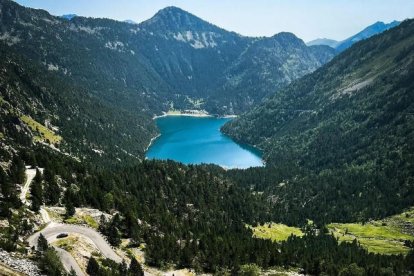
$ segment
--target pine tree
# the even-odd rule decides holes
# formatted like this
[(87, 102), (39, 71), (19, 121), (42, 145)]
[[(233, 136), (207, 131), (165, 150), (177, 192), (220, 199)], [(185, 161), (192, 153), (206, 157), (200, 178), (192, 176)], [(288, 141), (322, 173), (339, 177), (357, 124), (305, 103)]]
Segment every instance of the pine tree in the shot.
[(94, 259), (96, 258), (91, 257), (88, 262), (87, 268), (86, 271), (89, 275), (98, 275), (99, 273), (100, 268), (98, 262)]
[(106, 230), (110, 244), (114, 246), (118, 246), (119, 245), (121, 241), (121, 237), (118, 228), (119, 230), (120, 222), (120, 218), (119, 214), (116, 214), (112, 219), (109, 225), (106, 229)]
[(8, 198), (11, 193), (12, 186), (9, 178), (2, 168), (1, 166), (0, 168), (0, 191), (2, 194), (4, 198)]
[(121, 239), (118, 228), (114, 225), (116, 224), (111, 223), (107, 229), (108, 239), (111, 245), (116, 246), (120, 245)]
[(15, 155), (12, 160), (12, 163), (10, 169), (10, 174), (12, 182), (16, 183), (23, 184), (23, 183), (25, 179), (25, 165), (22, 159), (17, 155)]
[(46, 204), (50, 205), (54, 205), (58, 203), (59, 203), (60, 195), (61, 192), (59, 187), (56, 182), (56, 180), (52, 179), (47, 182), (44, 193), (44, 197)]
[(48, 248), (44, 253), (40, 261), (40, 268), (49, 276), (58, 276), (65, 275), (64, 272), (64, 268), (56, 251), (54, 248)]
[[(8, 176), (0, 166), (0, 192), (3, 197), (1, 201), (0, 202), (0, 217), (2, 217), (7, 218), (11, 216), (11, 213), (10, 208), (14, 206), (12, 206), (14, 201), (16, 201), (17, 200), (13, 199), (17, 197), (16, 192), (13, 192), (14, 189), (12, 184)], [(17, 201), (19, 201), (18, 198)]]
[(129, 269), (128, 274), (132, 276), (144, 276), (144, 273), (141, 265), (134, 257), (133, 259), (132, 257), (131, 262)]
[(40, 210), (40, 206), (42, 205), (43, 201), (43, 195), (42, 180), (42, 176), (39, 170), (36, 170), (36, 175), (32, 183), (30, 188), (31, 198), (32, 204), (31, 209), (36, 212)]
[(37, 244), (37, 249), (42, 252), (45, 252), (48, 248), (48, 244), (47, 240), (42, 233), (40, 233)]
[(119, 266), (119, 275), (122, 276), (127, 276), (128, 271), (128, 267), (124, 259), (121, 264)]
[(73, 268), (72, 266), (71, 269), (68, 275), (69, 276), (77, 276), (77, 275), (74, 269)]
[(44, 179), (46, 182), (44, 193), (44, 200), (46, 204), (50, 205), (54, 205), (58, 203), (59, 203), (60, 195), (61, 191), (56, 181), (55, 176), (55, 172), (51, 169), (46, 167), (43, 173)]
[(73, 206), (72, 202), (68, 201), (70, 202), (67, 202), (65, 206), (66, 212), (65, 216), (67, 217), (65, 218), (73, 217), (71, 216), (75, 215), (76, 211), (75, 207)]

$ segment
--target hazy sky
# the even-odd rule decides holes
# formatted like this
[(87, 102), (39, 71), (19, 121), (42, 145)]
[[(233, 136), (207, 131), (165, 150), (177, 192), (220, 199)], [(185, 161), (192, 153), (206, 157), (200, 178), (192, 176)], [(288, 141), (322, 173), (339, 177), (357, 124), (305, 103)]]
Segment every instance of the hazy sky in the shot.
[(270, 36), (282, 31), (289, 31), (306, 41), (317, 38), (324, 37), (341, 40), (354, 34), (376, 21), (383, 21), (387, 23), (393, 20), (401, 20), (414, 17), (414, 0), (15, 0), (20, 4), (31, 7), (45, 9), (55, 15), (74, 13), (79, 15), (93, 17), (105, 17), (120, 20), (130, 19), (139, 22), (150, 18), (159, 10), (167, 6), (176, 6), (188, 11), (210, 22), (228, 30), (237, 32), (243, 35), (256, 36)]

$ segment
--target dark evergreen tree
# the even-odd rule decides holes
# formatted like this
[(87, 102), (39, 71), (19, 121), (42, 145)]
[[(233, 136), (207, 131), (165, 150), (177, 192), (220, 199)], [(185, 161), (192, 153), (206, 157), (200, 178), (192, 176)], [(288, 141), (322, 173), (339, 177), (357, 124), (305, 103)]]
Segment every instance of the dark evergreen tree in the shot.
[(48, 248), (44, 253), (41, 258), (40, 263), (40, 268), (49, 276), (58, 276), (65, 275), (65, 271), (63, 266), (57, 253), (54, 248)]
[(68, 275), (71, 276), (77, 276), (76, 272), (73, 268), (72, 266), (71, 269)]
[(128, 271), (128, 275), (133, 276), (144, 276), (144, 273), (141, 264), (135, 259), (137, 258), (132, 258), (131, 261), (130, 266)]
[(61, 190), (60, 189), (58, 183), (57, 185), (55, 174), (53, 170), (47, 167), (44, 170), (45, 189), (44, 190), (44, 200), (46, 204), (51, 205), (55, 205), (59, 203)]
[(16, 183), (23, 184), (24, 181), (26, 177), (25, 172), (25, 165), (23, 161), (20, 157), (19, 155), (15, 155), (12, 160), (12, 163), (10, 169), (10, 175), (12, 182)]
[(0, 191), (3, 198), (0, 202), (0, 217), (10, 217), (11, 214), (10, 209), (11, 205), (9, 200), (12, 193), (13, 186), (10, 181), (9, 178), (0, 166)]
[(40, 207), (43, 203), (43, 197), (42, 176), (41, 172), (37, 169), (36, 171), (36, 175), (31, 184), (30, 189), (31, 209), (36, 212), (39, 211)]
[(128, 274), (128, 267), (124, 259), (121, 264), (119, 266), (119, 275), (122, 276), (127, 276)]
[(37, 244), (37, 249), (42, 252), (44, 252), (49, 248), (47, 239), (46, 239), (42, 233), (40, 233)]
[(54, 179), (47, 182), (46, 183), (44, 193), (44, 200), (46, 204), (51, 205), (55, 205), (59, 203), (61, 191), (58, 185)]
[(65, 208), (66, 210), (65, 217), (68, 218), (72, 217), (74, 214), (75, 216), (76, 210), (74, 206), (72, 203), (73, 202), (68, 201), (67, 203), (66, 201)]
[(117, 246), (120, 244), (121, 240), (121, 235), (119, 230), (121, 222), (119, 214), (116, 214), (112, 219), (108, 226), (105, 228), (105, 232), (108, 237), (108, 240), (112, 246)]
[(87, 266), (86, 271), (89, 275), (98, 275), (100, 271), (100, 267), (98, 263), (95, 258), (91, 257), (88, 262)]

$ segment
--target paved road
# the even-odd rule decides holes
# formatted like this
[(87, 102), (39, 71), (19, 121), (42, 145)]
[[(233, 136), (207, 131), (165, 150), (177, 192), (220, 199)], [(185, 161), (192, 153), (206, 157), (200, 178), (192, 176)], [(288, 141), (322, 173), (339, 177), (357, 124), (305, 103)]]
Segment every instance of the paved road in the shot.
[(96, 231), (90, 228), (85, 227), (77, 225), (71, 225), (54, 223), (50, 223), (47, 227), (28, 238), (29, 246), (37, 246), (37, 240), (41, 232), (50, 243), (56, 240), (56, 236), (61, 233), (75, 233), (83, 236), (91, 240), (95, 245), (101, 253), (104, 256), (113, 260), (118, 263), (122, 262), (122, 258), (116, 254), (116, 253), (112, 248), (100, 234)]
[[(43, 207), (39, 210), (43, 220), (47, 225), (43, 230), (34, 234), (27, 239), (29, 243), (30, 247), (37, 246), (37, 241), (41, 232), (50, 244), (57, 239), (56, 236), (61, 233), (75, 233), (81, 235), (94, 243), (102, 255), (119, 263), (123, 260), (115, 252), (102, 236), (96, 231), (90, 228), (76, 225), (71, 225), (56, 223), (52, 222), (47, 211)], [(53, 247), (56, 249), (64, 267), (68, 272), (72, 268), (74, 269), (78, 276), (83, 276), (85, 275), (73, 257), (70, 253), (58, 247)], [(33, 180), (36, 174), (36, 169), (26, 169), (27, 180), (21, 191), (20, 198), (24, 204), (29, 205), (28, 201), (26, 199), (26, 195)]]
[(70, 253), (60, 248), (54, 246), (54, 248), (57, 252), (59, 256), (64, 267), (68, 272), (73, 268), (76, 273), (77, 276), (85, 276), (85, 275), (81, 269), (76, 261)]

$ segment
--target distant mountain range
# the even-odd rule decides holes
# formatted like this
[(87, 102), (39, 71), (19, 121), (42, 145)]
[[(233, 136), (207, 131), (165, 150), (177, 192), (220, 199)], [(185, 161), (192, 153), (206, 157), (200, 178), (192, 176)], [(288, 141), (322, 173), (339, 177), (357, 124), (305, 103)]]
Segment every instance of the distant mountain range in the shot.
[(375, 35), (383, 32), (399, 25), (401, 22), (397, 21), (393, 21), (387, 24), (383, 22), (377, 22), (369, 26), (360, 32), (342, 41), (338, 41), (330, 39), (325, 38), (321, 38), (305, 43), (309, 46), (320, 45), (325, 45), (334, 48), (337, 52), (341, 52), (352, 46), (355, 43), (364, 39), (366, 39)]
[(306, 43), (307, 46), (324, 45), (334, 48), (338, 45), (339, 42), (335, 40), (326, 38), (320, 38), (316, 39)]

